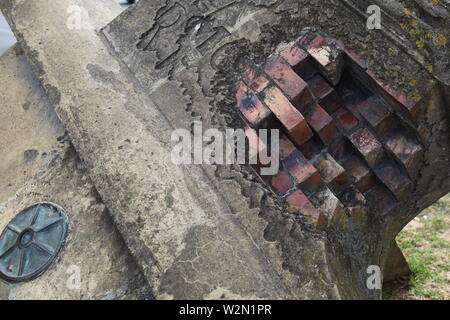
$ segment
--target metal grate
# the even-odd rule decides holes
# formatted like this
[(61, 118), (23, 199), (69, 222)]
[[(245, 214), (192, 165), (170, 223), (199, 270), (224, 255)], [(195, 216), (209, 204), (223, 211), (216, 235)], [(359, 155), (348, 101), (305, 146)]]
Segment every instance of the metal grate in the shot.
[(64, 243), (67, 233), (67, 220), (63, 209), (56, 205), (51, 203), (37, 203), (23, 210), (14, 217), (5, 229), (0, 237), (0, 277), (8, 281), (18, 282), (30, 280), (38, 276), (48, 268), (56, 257)]

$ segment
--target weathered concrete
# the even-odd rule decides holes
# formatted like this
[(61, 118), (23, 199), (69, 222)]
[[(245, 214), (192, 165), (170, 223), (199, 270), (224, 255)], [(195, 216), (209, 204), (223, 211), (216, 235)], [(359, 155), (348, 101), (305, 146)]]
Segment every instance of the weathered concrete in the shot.
[[(0, 153), (2, 160), (0, 164), (0, 230), (4, 229), (9, 222), (19, 211), (36, 202), (49, 201), (65, 207), (69, 222), (69, 234), (64, 247), (49, 269), (38, 278), (28, 282), (12, 284), (0, 281), (0, 298), (5, 299), (141, 299), (151, 297), (151, 291), (114, 225), (67, 137), (39, 83), (32, 73), (31, 68), (19, 47), (15, 47), (0, 58), (0, 80), (3, 85), (0, 91), (2, 111), (0, 119)], [(80, 272), (80, 288), (71, 288), (71, 277), (74, 273), (73, 266), (78, 267)]]
[[(292, 294), (255, 241), (238, 222), (227, 202), (222, 197), (228, 191), (214, 189), (200, 168), (176, 166), (170, 161), (170, 124), (147, 97), (138, 91), (126, 71), (110, 54), (95, 31), (112, 19), (117, 11), (111, 10), (114, 6), (110, 1), (80, 1), (76, 3), (89, 12), (89, 21), (84, 24), (88, 30), (74, 30), (63, 32), (67, 18), (66, 8), (74, 1), (11, 1), (3, 7), (17, 37), (27, 45), (25, 50), (47, 93), (82, 159), (86, 162), (90, 175), (133, 254), (160, 298), (292, 298), (301, 296)], [(304, 294), (325, 298), (330, 284), (320, 283), (322, 290), (303, 290)], [(319, 256), (310, 260), (323, 259), (323, 251), (318, 244), (308, 246), (307, 253)], [(45, 13), (55, 18), (50, 21), (31, 18)], [(303, 285), (310, 286), (306, 276), (302, 281)], [(240, 196), (242, 204), (246, 205), (244, 198)], [(52, 41), (48, 43), (50, 33)]]
[[(332, 1), (205, 1), (193, 6), (187, 1), (170, 2), (158, 1), (142, 1), (113, 21), (103, 30), (113, 49), (147, 90), (161, 111), (174, 126), (185, 126), (195, 120), (202, 120), (205, 127), (210, 126), (224, 128), (228, 125), (240, 127), (239, 116), (234, 113), (234, 96), (237, 82), (240, 77), (242, 57), (247, 57), (259, 64), (263, 63), (281, 44), (295, 40), (306, 26), (343, 40), (348, 49), (366, 57), (371, 69), (388, 84), (411, 96), (422, 95), (426, 105), (418, 125), (408, 124), (425, 144), (426, 155), (421, 164), (421, 172), (443, 172), (449, 157), (448, 117), (443, 96), (447, 87), (444, 81), (430, 91), (431, 78), (426, 65), (412, 58), (413, 48), (409, 51), (399, 47), (398, 43), (390, 41), (381, 31), (371, 31), (366, 28), (366, 22), (340, 2)], [(371, 215), (364, 221), (346, 221), (344, 228), (331, 228), (327, 233), (328, 263), (331, 269), (334, 283), (338, 284), (340, 294), (344, 297), (377, 297), (380, 293), (364, 289), (368, 264), (376, 264), (384, 268), (394, 237), (415, 215), (450, 190), (449, 174), (427, 175), (415, 180), (414, 195), (401, 203), (390, 218)], [(260, 216), (269, 222), (264, 239), (276, 240), (282, 249), (285, 269), (279, 273), (288, 279), (294, 275), (304, 276), (304, 270), (298, 270), (286, 257), (296, 258), (303, 264), (308, 265), (299, 252), (304, 250), (304, 239), (298, 241), (298, 247), (286, 245), (290, 237), (275, 226), (285, 223), (284, 217), (271, 215), (264, 204), (259, 205)], [(219, 167), (210, 179), (217, 182), (218, 190), (227, 190), (225, 196), (230, 203), (235, 203), (236, 191), (240, 187), (243, 194), (252, 196), (253, 183), (249, 183), (244, 174), (238, 170)], [(238, 209), (236, 215), (254, 238), (258, 239), (261, 223), (248, 223), (248, 214)], [(440, 127), (440, 133), (431, 131), (429, 127)], [(300, 221), (299, 227), (304, 232), (305, 228)], [(261, 248), (265, 248), (265, 243), (261, 240)]]
[(385, 268), (384, 279), (382, 279), (386, 282), (392, 281), (407, 277), (411, 275), (411, 271), (400, 248), (398, 247), (397, 243), (392, 245), (389, 259), (387, 264)]
[(450, 67), (450, 53), (448, 49), (448, 42), (450, 38), (450, 4), (447, 0), (439, 1), (433, 1), (419, 0), (402, 3), (394, 1), (372, 0), (341, 0), (365, 20), (368, 19), (367, 8), (372, 5), (378, 5), (381, 9), (381, 16), (382, 32), (393, 41), (403, 50), (411, 55), (416, 61), (425, 66), (428, 71), (439, 80), (450, 86), (450, 74), (448, 71)]
[[(385, 63), (381, 64), (379, 48), (386, 46), (386, 39), (379, 34), (365, 31), (365, 21), (361, 22), (335, 1), (203, 1), (194, 6), (186, 1), (171, 2), (142, 0), (130, 10), (125, 12), (104, 30), (104, 42), (96, 32), (113, 19), (118, 12), (111, 1), (32, 1), (10, 0), (3, 3), (3, 9), (49, 97), (87, 168), (94, 183), (131, 251), (159, 298), (379, 298), (379, 290), (367, 290), (365, 283), (367, 266), (372, 264), (385, 265), (393, 238), (409, 220), (450, 188), (449, 175), (435, 175), (448, 165), (448, 120), (440, 92), (436, 89), (416, 130), (425, 144), (427, 152), (415, 190), (417, 196), (402, 204), (394, 218), (372, 217), (363, 221), (344, 221), (345, 228), (336, 228), (320, 233), (310, 231), (301, 219), (284, 213), (276, 199), (252, 178), (244, 168), (175, 166), (170, 160), (170, 133), (173, 128), (189, 128), (194, 119), (202, 119), (206, 128), (237, 124), (232, 112), (234, 91), (241, 57), (247, 55), (261, 63), (284, 41), (293, 41), (304, 26), (313, 26), (346, 41), (353, 50), (366, 56), (373, 67), (388, 83), (409, 93), (417, 90), (424, 95), (430, 78), (427, 71), (392, 44), (393, 56), (382, 53)], [(67, 7), (75, 3), (89, 12), (83, 30), (66, 30)], [(404, 87), (410, 75), (418, 83), (417, 88)], [(39, 19), (44, 13), (53, 17), (45, 21)]]

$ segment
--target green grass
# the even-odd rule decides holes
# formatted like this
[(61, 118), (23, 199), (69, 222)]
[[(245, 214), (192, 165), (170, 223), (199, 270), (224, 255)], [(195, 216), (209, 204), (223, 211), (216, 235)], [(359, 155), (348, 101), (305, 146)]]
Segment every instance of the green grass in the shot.
[(408, 282), (395, 292), (388, 294), (391, 298), (398, 299), (450, 299), (450, 193), (423, 212), (398, 235), (397, 240), (399, 246), (402, 250), (412, 271), (412, 275)]

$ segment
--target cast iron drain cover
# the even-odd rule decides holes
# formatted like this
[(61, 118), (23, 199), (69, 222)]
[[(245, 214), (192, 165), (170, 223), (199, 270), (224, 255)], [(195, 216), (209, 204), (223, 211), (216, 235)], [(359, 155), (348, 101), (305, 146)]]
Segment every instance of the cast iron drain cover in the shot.
[(67, 232), (67, 221), (63, 209), (56, 205), (51, 203), (37, 203), (21, 211), (7, 226), (0, 237), (0, 277), (6, 280), (16, 282), (29, 280), (34, 278), (46, 270), (55, 258), (63, 245)]

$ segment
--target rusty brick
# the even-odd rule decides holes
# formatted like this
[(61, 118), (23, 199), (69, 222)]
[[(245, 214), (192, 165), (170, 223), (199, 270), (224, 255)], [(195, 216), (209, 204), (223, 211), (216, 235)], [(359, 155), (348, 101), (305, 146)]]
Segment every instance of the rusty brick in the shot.
[(367, 70), (368, 65), (367, 64), (366, 60), (359, 55), (355, 53), (345, 49), (344, 51), (346, 55), (346, 64), (355, 71), (359, 72)]
[(335, 179), (336, 177), (345, 172), (345, 169), (340, 166), (334, 159), (332, 156), (326, 153), (320, 155), (311, 161), (320, 173), (325, 183), (329, 183)]
[(320, 155), (312, 160), (311, 161), (317, 169), (325, 183), (329, 185), (332, 190), (337, 193), (342, 191), (350, 185), (351, 181), (347, 173), (343, 167), (329, 154), (325, 153)]
[(357, 67), (359, 71), (360, 70), (366, 70), (367, 68), (367, 64), (366, 60), (357, 54), (347, 49), (342, 41), (343, 40), (331, 38), (331, 40), (335, 42), (342, 50), (344, 50), (346, 57), (346, 65), (347, 65), (351, 68)]
[(304, 207), (306, 205), (311, 203), (305, 194), (300, 190), (295, 190), (295, 191), (288, 195), (285, 200), (288, 206), (300, 208)]
[(264, 105), (262, 103), (252, 91), (244, 84), (240, 82), (236, 93), (237, 107), (243, 115), (249, 124), (257, 128), (263, 126), (269, 122), (273, 115), (271, 111)]
[(359, 104), (358, 102), (358, 104), (354, 104), (346, 105), (346, 109), (352, 114), (359, 120), (363, 120), (360, 115), (358, 110)]
[(325, 38), (318, 34), (310, 32), (306, 34), (298, 40), (298, 44), (302, 47), (304, 47), (306, 50), (319, 47), (325, 42)]
[(342, 193), (339, 197), (342, 203), (345, 207), (345, 210), (350, 214), (350, 218), (354, 225), (362, 225), (366, 222), (369, 217), (368, 213), (367, 201), (363, 194), (359, 191), (353, 187), (350, 187)]
[(248, 126), (245, 126), (244, 129), (245, 134), (247, 138), (249, 146), (249, 163), (252, 164), (256, 164), (254, 165), (260, 166), (259, 158), (261, 153), (262, 152), (266, 152), (267, 147), (265, 143), (260, 139), (256, 131)]
[(368, 66), (366, 61), (364, 58), (357, 54), (347, 49), (342, 41), (334, 39), (333, 39), (343, 50), (345, 54), (345, 65), (354, 73), (358, 74), (360, 79), (368, 76), (365, 74), (365, 70), (366, 72)]
[(375, 185), (376, 181), (373, 174), (364, 162), (355, 155), (350, 154), (342, 161), (342, 165), (348, 173), (351, 176), (355, 179), (355, 183), (359, 191), (363, 193), (367, 191)]
[(300, 77), (306, 81), (307, 80), (311, 78), (318, 73), (318, 71), (311, 56), (309, 54), (305, 59), (295, 66), (294, 65), (293, 69)]
[(317, 207), (319, 211), (323, 214), (328, 226), (332, 224), (336, 225), (338, 223), (345, 223), (346, 215), (342, 204), (329, 188), (325, 186), (317, 192), (310, 198), (312, 203)]
[(402, 108), (407, 110), (409, 115), (416, 124), (422, 112), (425, 107), (425, 103), (424, 99), (420, 97), (409, 98), (408, 99), (404, 93), (401, 93), (396, 96), (397, 101), (399, 102)]
[(317, 171), (313, 165), (298, 151), (292, 154), (283, 162), (290, 173), (294, 178), (298, 184), (302, 183), (316, 173)]
[(297, 190), (292, 193), (286, 198), (286, 202), (288, 206), (288, 211), (292, 213), (299, 213), (310, 217), (317, 226), (325, 226), (327, 222), (324, 215), (317, 209), (313, 205), (306, 196), (301, 190)]
[(401, 171), (395, 163), (391, 162), (384, 162), (377, 167), (374, 171), (377, 176), (388, 188), (397, 198), (397, 199), (401, 199), (412, 187), (412, 183), (410, 179), (404, 174)]
[(367, 221), (369, 212), (368, 213), (368, 208), (363, 206), (353, 206), (349, 207), (346, 207), (346, 209), (349, 214), (352, 221), (354, 225), (362, 225)]
[(343, 103), (349, 111), (353, 111), (357, 112), (356, 106), (357, 106), (366, 99), (373, 94), (368, 89), (359, 84), (357, 80), (353, 77), (351, 73), (345, 73), (341, 82), (339, 89), (339, 93)]
[(359, 123), (358, 119), (351, 113), (344, 108), (339, 108), (332, 116), (336, 121), (338, 125), (342, 128), (348, 133), (352, 132), (358, 125)]
[(292, 178), (287, 171), (283, 170), (281, 170), (276, 175), (271, 178), (271, 184), (276, 193), (281, 196), (285, 195), (288, 191), (294, 187), (293, 180)]
[(284, 93), (293, 103), (295, 106), (301, 110), (307, 105), (312, 102), (313, 98), (308, 86), (306, 82), (298, 76), (296, 72), (287, 64), (283, 62), (281, 58), (276, 56), (269, 59), (264, 68), (265, 72), (271, 77)]
[(380, 142), (376, 138), (367, 128), (363, 128), (358, 130), (349, 136), (349, 139), (359, 152), (364, 158), (366, 160), (370, 167), (374, 168), (382, 159), (384, 154), (382, 146)]
[(319, 104), (330, 114), (336, 111), (342, 105), (342, 101), (335, 89), (331, 87), (327, 80), (324, 79), (320, 74), (316, 74), (315, 76), (308, 80), (308, 84), (311, 90), (314, 95), (318, 100)]
[(365, 196), (369, 203), (375, 208), (383, 215), (387, 214), (396, 207), (397, 203), (395, 198), (387, 188), (381, 185), (377, 185), (374, 187), (365, 194)]
[(357, 109), (361, 115), (375, 130), (381, 137), (385, 137), (395, 130), (398, 130), (398, 124), (396, 123), (394, 115), (391, 113), (380, 98), (376, 96), (371, 96), (360, 104)]
[(374, 87), (375, 91), (381, 95), (384, 99), (400, 113), (406, 115), (411, 119), (416, 122), (420, 114), (423, 104), (420, 97), (408, 98), (405, 93), (401, 93), (396, 91), (389, 86), (384, 84), (376, 75), (372, 70), (368, 70), (367, 73), (375, 85)]
[(324, 184), (324, 182), (319, 172), (316, 172), (308, 179), (299, 185), (300, 189), (304, 192), (308, 194), (312, 194), (322, 187)]
[(246, 84), (253, 90), (258, 93), (265, 89), (268, 85), (269, 81), (263, 73), (263, 72), (255, 67), (249, 67), (244, 71), (243, 75), (243, 79)]
[(353, 180), (351, 176), (346, 172), (344, 172), (344, 173), (335, 178), (329, 185), (329, 186), (332, 190), (334, 192), (337, 194), (341, 192), (350, 186), (353, 182)]
[(264, 102), (280, 121), (287, 130), (289, 134), (298, 144), (302, 144), (309, 140), (313, 136), (312, 132), (303, 116), (290, 102), (279, 89), (275, 87), (271, 87), (264, 91)]
[(311, 127), (312, 127), (326, 145), (330, 143), (333, 139), (340, 135), (337, 129), (335, 121), (328, 114), (320, 105), (316, 104), (311, 109), (306, 115), (306, 119)]
[(279, 146), (280, 150), (280, 159), (283, 160), (285, 159), (296, 150), (296, 148), (294, 144), (290, 141), (288, 137), (283, 134), (280, 134)]
[(357, 189), (352, 186), (350, 186), (344, 191), (343, 191), (339, 197), (340, 200), (345, 207), (350, 207), (365, 206), (367, 205), (367, 201), (363, 194)]
[(305, 143), (301, 145), (299, 149), (306, 158), (311, 159), (321, 153), (322, 151), (325, 147), (320, 139), (317, 135), (314, 135), (310, 140)]
[(337, 46), (342, 50), (344, 51), (346, 50), (345, 47), (344, 42), (342, 40), (330, 37), (329, 39), (328, 37), (328, 41), (332, 42), (333, 43)]
[(311, 90), (315, 97), (319, 99), (323, 98), (329, 94), (330, 94), (333, 89), (329, 84), (320, 74), (316, 74), (313, 78), (309, 79), (307, 82)]
[(332, 141), (328, 147), (328, 151), (336, 161), (341, 162), (341, 160), (349, 154), (353, 152), (355, 148), (353, 146), (350, 142), (347, 137), (342, 137)]
[(295, 68), (295, 67), (304, 62), (304, 60), (308, 58), (309, 54), (305, 51), (296, 45), (294, 44), (295, 45), (290, 45), (283, 49), (280, 53), (280, 55), (290, 66)]
[(416, 139), (406, 134), (402, 133), (398, 133), (387, 140), (386, 146), (390, 153), (394, 156), (396, 160), (403, 164), (404, 167), (407, 171), (411, 178), (415, 178), (417, 174), (418, 168), (423, 151), (423, 147), (418, 143)]
[(283, 161), (283, 163), (288, 171), (294, 178), (296, 185), (299, 185), (302, 190), (311, 191), (315, 190), (320, 187), (323, 183), (319, 173), (316, 169), (300, 152), (296, 151)]
[(329, 94), (319, 100), (319, 104), (330, 114), (331, 114), (337, 110), (342, 107), (343, 103), (341, 98), (337, 92), (337, 91), (333, 89)]
[(342, 74), (345, 64), (344, 53), (341, 47), (335, 42), (330, 39), (324, 39), (319, 35), (310, 41), (306, 46), (306, 50), (315, 60), (322, 75), (334, 86), (338, 84)]
[(332, 113), (336, 110), (342, 105), (342, 101), (335, 89), (331, 87), (327, 81), (320, 74), (316, 74), (315, 76), (308, 80), (308, 84), (312, 92), (317, 99), (319, 103), (328, 113)]

